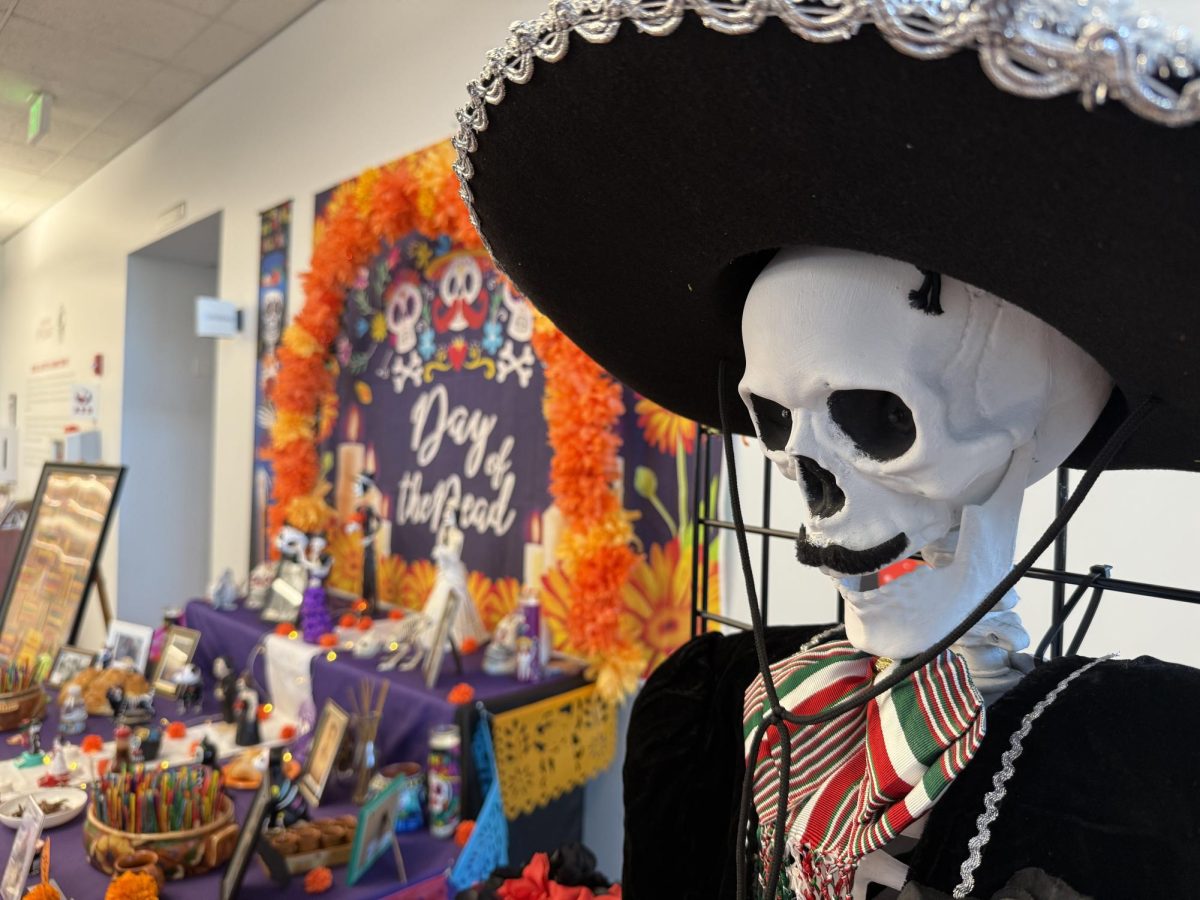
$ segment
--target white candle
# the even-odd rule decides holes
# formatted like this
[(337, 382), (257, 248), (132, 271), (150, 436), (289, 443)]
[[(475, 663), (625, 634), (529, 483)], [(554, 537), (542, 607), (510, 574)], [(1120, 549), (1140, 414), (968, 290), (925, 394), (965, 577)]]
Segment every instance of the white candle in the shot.
[(539, 589), (546, 564), (546, 553), (541, 540), (542, 534), (540, 513), (534, 512), (531, 518), (528, 535), (528, 540), (524, 547), (523, 586)]
[(544, 561), (547, 566), (554, 568), (557, 564), (557, 548), (560, 541), (565, 523), (562, 513), (556, 505), (552, 503), (546, 510), (542, 517), (542, 542), (545, 556)]

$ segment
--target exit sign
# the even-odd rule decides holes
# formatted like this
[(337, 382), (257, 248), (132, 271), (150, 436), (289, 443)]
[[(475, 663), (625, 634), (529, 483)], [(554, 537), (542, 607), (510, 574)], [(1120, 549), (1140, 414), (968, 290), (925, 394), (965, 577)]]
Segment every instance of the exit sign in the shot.
[(27, 143), (31, 145), (35, 144), (45, 135), (49, 128), (50, 96), (44, 92), (37, 92), (30, 101), (27, 128)]

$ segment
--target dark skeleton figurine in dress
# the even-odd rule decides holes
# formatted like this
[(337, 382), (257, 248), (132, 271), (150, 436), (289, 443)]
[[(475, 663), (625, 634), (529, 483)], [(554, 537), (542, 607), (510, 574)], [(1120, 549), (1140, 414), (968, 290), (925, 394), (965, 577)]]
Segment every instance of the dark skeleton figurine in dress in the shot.
[(361, 501), (355, 510), (356, 520), (347, 525), (348, 530), (361, 529), (363, 552), (362, 597), (368, 603), (368, 612), (374, 612), (377, 600), (377, 550), (375, 542), (380, 525), (380, 517), (376, 509), (375, 502), (379, 495), (379, 489), (373, 472), (363, 472), (358, 475), (354, 483), (354, 496)]

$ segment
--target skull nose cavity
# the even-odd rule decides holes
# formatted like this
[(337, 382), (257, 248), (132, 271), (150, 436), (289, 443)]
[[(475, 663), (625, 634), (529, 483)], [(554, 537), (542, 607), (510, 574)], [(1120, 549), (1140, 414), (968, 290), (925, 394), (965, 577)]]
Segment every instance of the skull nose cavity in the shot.
[(821, 466), (813, 459), (803, 456), (794, 456), (794, 460), (798, 469), (805, 492), (810, 515), (814, 518), (827, 518), (839, 512), (845, 504), (845, 495), (838, 485), (833, 474)]

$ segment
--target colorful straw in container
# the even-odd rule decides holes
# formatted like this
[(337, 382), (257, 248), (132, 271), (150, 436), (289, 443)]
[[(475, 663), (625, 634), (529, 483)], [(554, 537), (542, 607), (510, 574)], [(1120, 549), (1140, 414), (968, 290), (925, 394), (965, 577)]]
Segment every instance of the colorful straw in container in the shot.
[(141, 834), (173, 832), (201, 827), (212, 823), (217, 816), (223, 783), (221, 774), (205, 766), (185, 766), (171, 769), (140, 768), (132, 772), (108, 773), (94, 784), (92, 791), (92, 805), (98, 821), (117, 830)]

